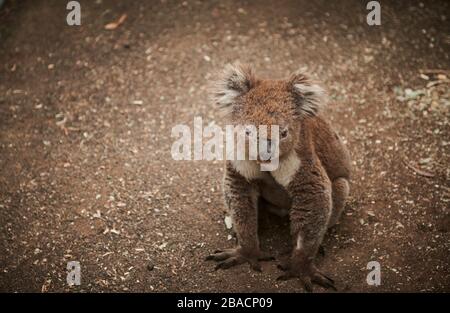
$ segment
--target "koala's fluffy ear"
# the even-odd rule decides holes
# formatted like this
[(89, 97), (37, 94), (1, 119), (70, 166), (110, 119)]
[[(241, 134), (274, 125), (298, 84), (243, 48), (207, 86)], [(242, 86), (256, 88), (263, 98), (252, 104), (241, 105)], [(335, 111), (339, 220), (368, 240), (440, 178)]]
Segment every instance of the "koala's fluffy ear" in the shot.
[(290, 88), (294, 95), (296, 110), (300, 115), (307, 116), (313, 116), (317, 115), (320, 110), (326, 105), (327, 100), (327, 96), (325, 90), (315, 82), (305, 73), (298, 72), (290, 77), (289, 84)]
[(221, 108), (225, 109), (227, 111), (231, 110), (232, 106), (236, 104), (237, 98), (248, 92), (252, 88), (256, 85), (256, 79), (250, 68), (239, 63), (235, 63), (233, 64), (227, 64), (217, 80), (214, 83), (212, 87), (212, 98), (215, 104)]

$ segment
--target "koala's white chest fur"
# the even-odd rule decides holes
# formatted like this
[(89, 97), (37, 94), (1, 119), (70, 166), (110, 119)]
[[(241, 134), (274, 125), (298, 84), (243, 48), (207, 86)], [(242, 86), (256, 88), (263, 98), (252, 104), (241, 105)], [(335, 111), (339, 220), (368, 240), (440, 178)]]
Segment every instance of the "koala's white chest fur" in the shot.
[(241, 160), (233, 161), (234, 168), (244, 177), (248, 180), (263, 179), (267, 178), (267, 175), (271, 175), (277, 183), (283, 186), (283, 187), (287, 187), (300, 167), (301, 163), (295, 151), (293, 151), (280, 162), (277, 169), (273, 171), (261, 171), (260, 165), (256, 161), (250, 160)]
[(299, 169), (301, 165), (300, 160), (294, 150), (287, 157), (280, 161), (278, 168), (270, 173), (277, 183), (278, 183), (284, 187), (287, 187), (292, 180), (295, 174)]
[(256, 161), (252, 160), (234, 160), (236, 161), (232, 161), (232, 163), (237, 172), (247, 179), (248, 180), (260, 179), (264, 179), (265, 175), (267, 175), (267, 172), (264, 172), (260, 170), (260, 166)]

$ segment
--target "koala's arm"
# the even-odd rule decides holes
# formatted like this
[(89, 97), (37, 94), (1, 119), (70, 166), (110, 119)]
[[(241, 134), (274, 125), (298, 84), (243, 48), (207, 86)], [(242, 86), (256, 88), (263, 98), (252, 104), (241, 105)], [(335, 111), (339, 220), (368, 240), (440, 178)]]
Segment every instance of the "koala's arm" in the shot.
[(224, 181), (224, 194), (226, 205), (231, 212), (233, 219), (233, 225), (238, 241), (238, 246), (231, 249), (219, 250), (205, 258), (208, 260), (213, 260), (217, 262), (216, 269), (220, 268), (225, 269), (243, 263), (249, 263), (252, 269), (257, 271), (261, 271), (260, 261), (273, 259), (269, 254), (261, 252), (259, 246), (258, 233), (258, 218), (257, 203), (259, 195), (259, 190), (256, 183), (247, 180), (235, 170), (231, 162), (227, 162), (226, 171)]
[(331, 184), (323, 168), (318, 164), (313, 161), (307, 161), (311, 164), (303, 164), (302, 170), (297, 173), (289, 187), (289, 192), (292, 198), (291, 219), (291, 234), (294, 241), (294, 247), (293, 254), (297, 257), (312, 261), (315, 257), (322, 240), (327, 229), (328, 221), (331, 214), (332, 205), (331, 196)]
[(301, 279), (306, 289), (312, 291), (312, 286), (311, 282), (315, 282), (327, 288), (334, 288), (334, 282), (323, 274), (318, 271), (313, 262), (326, 231), (332, 208), (331, 191), (331, 183), (324, 169), (321, 165), (319, 160), (315, 158), (316, 159), (302, 160), (302, 167), (295, 175), (288, 187), (288, 191), (292, 198), (292, 205), (290, 214), (291, 226), (291, 232), (293, 243), (293, 248), (292, 253), (286, 264), (281, 267), (287, 271), (279, 279), (288, 279), (292, 277), (297, 277)]
[(260, 251), (257, 231), (258, 227), (257, 201), (259, 196), (259, 191), (256, 184), (247, 180), (235, 170), (231, 162), (227, 162), (226, 171), (224, 181), (224, 194), (226, 205), (232, 214), (233, 220), (233, 225), (238, 241), (238, 247), (230, 249), (219, 250), (205, 258), (208, 260), (213, 260), (217, 262), (216, 269), (225, 269), (243, 263), (249, 263), (253, 270), (261, 271), (261, 267), (259, 261), (274, 259), (269, 255)]
[(231, 212), (233, 220), (233, 225), (238, 241), (239, 248), (249, 254), (258, 253), (259, 249), (259, 244), (257, 232), (258, 226), (257, 202), (258, 192), (256, 186), (248, 181), (236, 171), (230, 162), (227, 162), (226, 172), (224, 179), (224, 196), (226, 205), (229, 211)]

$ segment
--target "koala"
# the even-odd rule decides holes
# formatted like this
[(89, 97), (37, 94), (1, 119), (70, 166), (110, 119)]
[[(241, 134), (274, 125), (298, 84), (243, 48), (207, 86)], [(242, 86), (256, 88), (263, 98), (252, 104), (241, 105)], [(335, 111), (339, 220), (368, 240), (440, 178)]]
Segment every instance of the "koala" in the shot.
[(227, 65), (215, 83), (212, 93), (214, 104), (225, 112), (225, 119), (228, 124), (239, 125), (278, 125), (280, 130), (279, 135), (279, 165), (274, 171), (261, 171), (259, 160), (226, 160), (223, 190), (226, 207), (230, 210), (237, 239), (237, 245), (234, 249), (217, 250), (206, 258), (217, 262), (216, 269), (226, 269), (239, 264), (248, 263), (254, 270), (261, 271), (260, 261), (272, 258), (260, 249), (258, 235), (258, 209), (263, 206), (278, 214), (289, 214), (292, 248), (286, 261), (278, 266), (285, 272), (277, 279), (284, 280), (298, 277), (307, 291), (312, 291), (313, 283), (329, 288), (336, 289), (333, 280), (319, 271), (314, 262), (322, 241), (327, 230), (338, 222), (348, 196), (351, 168), (351, 163), (349, 153), (337, 134), (320, 113), (326, 102), (326, 92), (305, 73), (299, 71), (286, 80), (267, 80), (256, 77), (250, 67), (236, 63)]

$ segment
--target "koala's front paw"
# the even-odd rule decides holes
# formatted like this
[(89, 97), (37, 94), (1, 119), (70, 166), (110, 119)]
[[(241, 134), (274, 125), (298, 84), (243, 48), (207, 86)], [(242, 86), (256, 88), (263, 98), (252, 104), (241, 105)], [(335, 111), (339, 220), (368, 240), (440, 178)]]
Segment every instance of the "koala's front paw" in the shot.
[(337, 291), (337, 288), (335, 287), (334, 280), (328, 277), (324, 274), (319, 271), (311, 262), (296, 262), (290, 259), (286, 262), (282, 263), (278, 265), (278, 268), (286, 272), (277, 278), (277, 280), (288, 280), (294, 278), (299, 278), (303, 285), (306, 291), (311, 292), (313, 291), (313, 287), (312, 283), (315, 283), (327, 289), (330, 288)]
[(212, 260), (218, 262), (214, 270), (225, 269), (241, 264), (245, 263), (249, 263), (252, 269), (256, 271), (261, 272), (262, 270), (259, 261), (264, 261), (273, 260), (274, 258), (267, 254), (263, 253), (258, 250), (246, 250), (240, 247), (236, 248), (223, 250), (217, 250), (212, 254), (207, 257), (206, 256), (206, 260)]

